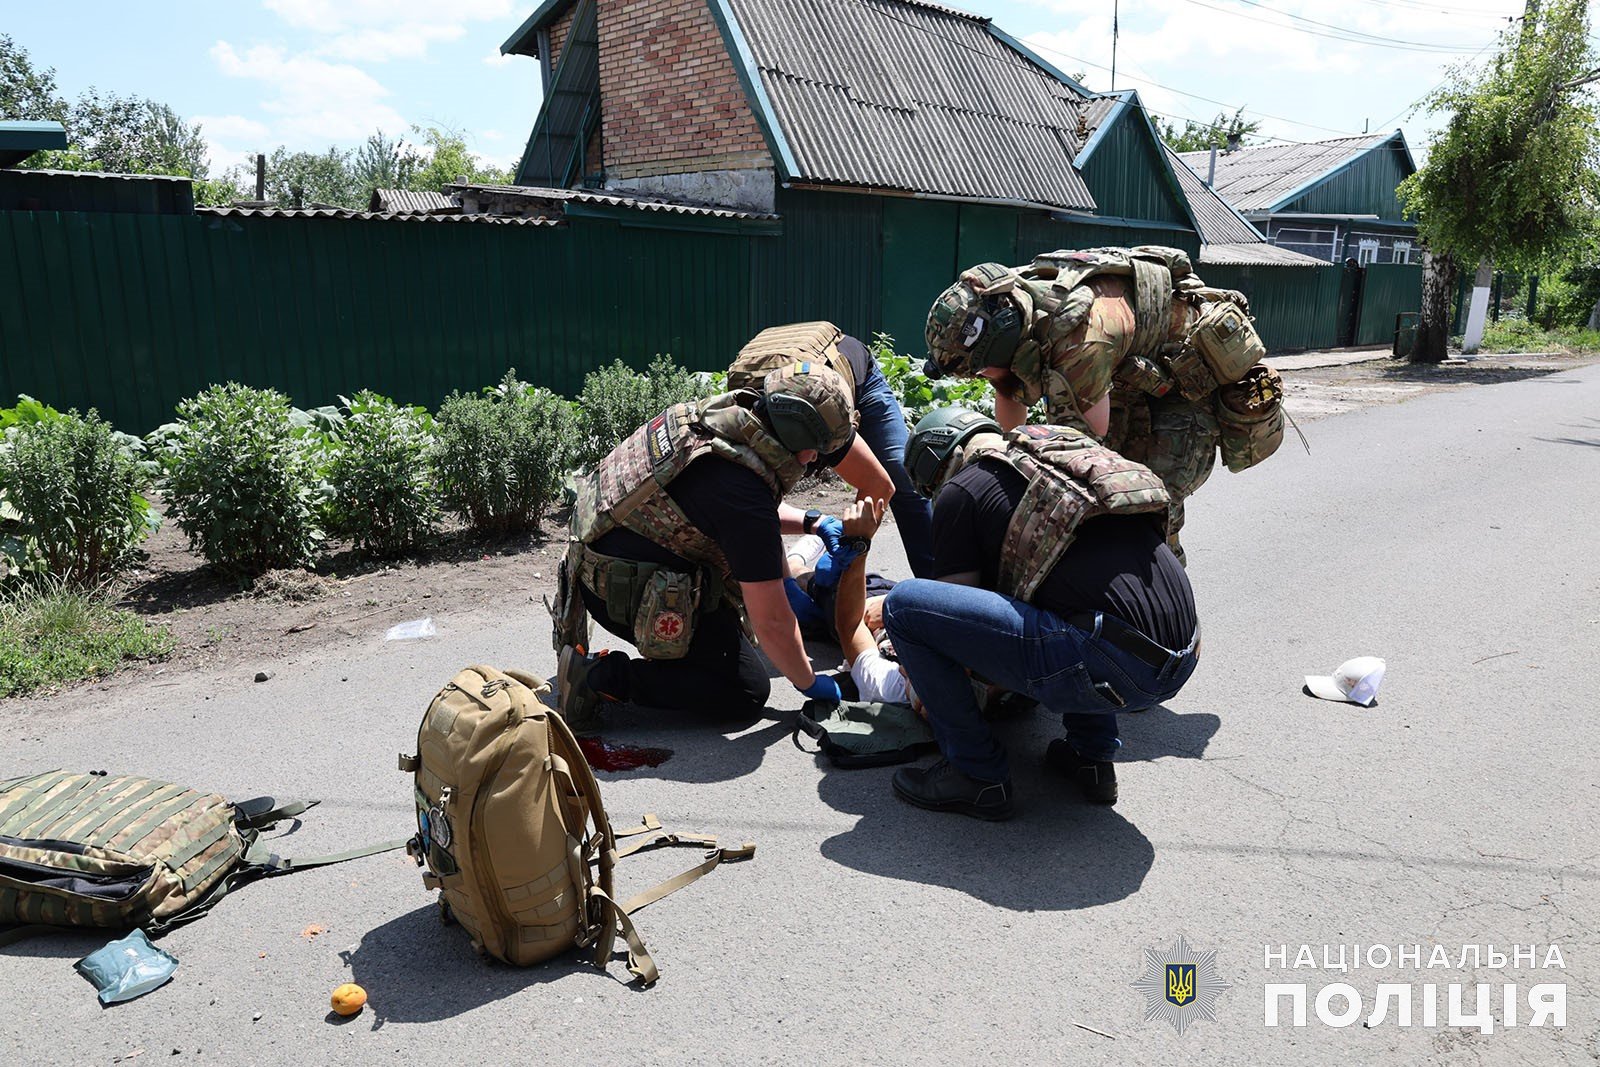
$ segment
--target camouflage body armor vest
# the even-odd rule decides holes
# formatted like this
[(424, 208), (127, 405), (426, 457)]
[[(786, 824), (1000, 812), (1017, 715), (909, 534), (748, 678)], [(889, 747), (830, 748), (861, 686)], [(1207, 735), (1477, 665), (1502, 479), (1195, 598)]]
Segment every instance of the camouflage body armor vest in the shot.
[[(1266, 352), (1247, 312), (1247, 300), (1239, 292), (1208, 287), (1194, 272), (1187, 253), (1164, 245), (1051, 252), (1038, 257), (1018, 274), (1015, 292), (1028, 308), (1033, 328), (1012, 359), (1012, 370), (1025, 385), (1036, 383), (1042, 393), (1048, 370), (1070, 362), (1062, 348), (1082, 343), (1075, 334), (1089, 316), (1097, 293), (1089, 283), (1101, 275), (1126, 279), (1135, 330), (1117, 366), (1097, 369), (1102, 375), (1115, 371), (1117, 384), (1160, 397), (1175, 390), (1191, 402), (1207, 398), (1219, 387), (1241, 380)], [(1076, 376), (1068, 373), (1066, 384), (1071, 387)]]
[(1029, 603), (1074, 540), (1076, 528), (1085, 520), (1102, 516), (1165, 512), (1170, 498), (1156, 473), (1095, 442), (1093, 438), (1068, 426), (1024, 425), (1005, 434), (1003, 448), (981, 446), (966, 459), (993, 458), (1006, 462), (1027, 479), (1027, 488), (1008, 525), (1002, 547), (998, 577), (1001, 592)]
[(768, 373), (797, 362), (812, 361), (822, 363), (839, 374), (846, 384), (852, 407), (855, 402), (855, 372), (838, 345), (846, 336), (835, 324), (825, 321), (813, 321), (771, 327), (760, 332), (741, 349), (728, 371), (727, 386), (729, 390), (760, 389)]
[[(635, 645), (647, 659), (676, 659), (688, 654), (697, 616), (726, 603), (740, 604), (739, 587), (718, 544), (694, 525), (666, 489), (693, 461), (708, 455), (721, 456), (758, 474), (778, 501), (803, 476), (804, 468), (750, 410), (759, 394), (739, 390), (669, 408), (639, 428), (578, 482), (567, 557), (560, 564), (557, 600), (549, 606), (554, 619), (553, 644), (559, 652), (565, 645), (587, 645), (588, 619), (580, 584), (606, 603), (607, 614), (619, 622), (632, 620)], [(680, 572), (666, 565), (608, 556), (594, 550), (592, 544), (614, 529), (627, 528), (696, 565), (693, 573)]]

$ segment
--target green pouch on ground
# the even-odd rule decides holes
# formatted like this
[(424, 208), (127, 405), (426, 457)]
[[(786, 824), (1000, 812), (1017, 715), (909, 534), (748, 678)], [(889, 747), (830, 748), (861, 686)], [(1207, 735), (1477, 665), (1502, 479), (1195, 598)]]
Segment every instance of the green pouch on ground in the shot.
[(645, 582), (635, 617), (635, 643), (641, 655), (648, 660), (676, 660), (686, 655), (692, 640), (696, 610), (698, 605), (698, 589), (694, 575), (657, 566)]
[(909, 762), (938, 749), (930, 728), (907, 704), (851, 701), (835, 704), (820, 700), (809, 700), (800, 709), (793, 738), (795, 745), (805, 750), (798, 737), (802, 731), (820, 743), (820, 752), (836, 766), (847, 769), (893, 765)]

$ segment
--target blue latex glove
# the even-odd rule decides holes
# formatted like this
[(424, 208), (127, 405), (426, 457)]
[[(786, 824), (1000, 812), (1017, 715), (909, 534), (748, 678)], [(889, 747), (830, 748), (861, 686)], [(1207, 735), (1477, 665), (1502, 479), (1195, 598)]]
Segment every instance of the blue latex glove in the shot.
[(860, 555), (856, 549), (849, 547), (842, 547), (837, 550), (824, 555), (818, 561), (812, 577), (812, 589), (831, 589), (837, 586), (843, 574)]
[(838, 703), (842, 701), (842, 692), (836, 680), (829, 675), (817, 674), (813, 683), (801, 691), (807, 698), (818, 699), (833, 703)]
[(803, 626), (812, 625), (821, 625), (826, 621), (821, 610), (811, 598), (801, 588), (795, 578), (787, 577), (784, 581), (785, 594), (798, 622)]
[(842, 520), (834, 516), (825, 515), (818, 519), (813, 528), (813, 533), (822, 539), (830, 555), (837, 553), (841, 551), (844, 532)]

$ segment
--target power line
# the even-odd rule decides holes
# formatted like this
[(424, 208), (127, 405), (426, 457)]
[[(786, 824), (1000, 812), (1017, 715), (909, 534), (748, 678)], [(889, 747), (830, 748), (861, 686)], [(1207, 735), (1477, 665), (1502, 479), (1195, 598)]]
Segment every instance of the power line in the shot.
[(1335, 32), (1329, 33), (1255, 16), (1231, 8), (1215, 6), (1202, 0), (1184, 0), (1199, 7), (1266, 25), (1287, 29), (1321, 38), (1368, 46), (1433, 54), (1467, 54), (1470, 48), (1436, 43), (1383, 38), (1292, 14), (1252, 0), (1235, 0), (1240, 3), (1274, 13), (1296, 21)]
[[(1216, 99), (1179, 89), (1149, 79), (1124, 74), (1125, 77), (1180, 95), (1214, 104), (1227, 110), (1237, 112), (1246, 109)], [(1257, 110), (1251, 110), (1254, 115), (1347, 137), (1361, 135), (1349, 131), (1341, 130), (1267, 113)], [(1028, 46), (1032, 48), (1101, 70), (1107, 69), (1104, 65), (1036, 43)]]

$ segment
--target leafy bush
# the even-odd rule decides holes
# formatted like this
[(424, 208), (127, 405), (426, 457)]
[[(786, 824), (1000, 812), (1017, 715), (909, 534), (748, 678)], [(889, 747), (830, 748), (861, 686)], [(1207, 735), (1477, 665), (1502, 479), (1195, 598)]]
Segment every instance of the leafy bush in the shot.
[(952, 406), (970, 408), (994, 416), (994, 396), (989, 383), (983, 379), (958, 379), (946, 378), (931, 380), (922, 373), (922, 361), (895, 352), (893, 337), (880, 333), (875, 335), (871, 351), (900, 403), (910, 424), (914, 426), (921, 417), (934, 408)]
[(115, 575), (134, 558), (136, 546), (151, 531), (151, 510), (141, 491), (147, 482), (143, 471), (115, 432), (93, 410), (81, 417), (74, 411), (64, 415), (25, 397), (23, 403), (0, 414), (0, 420), (11, 424), (0, 444), (0, 530), (5, 536), (0, 552), (9, 558), (7, 568), (47, 574), (73, 587), (97, 586)]
[(395, 556), (417, 548), (431, 535), (439, 515), (438, 496), (430, 467), (433, 420), (422, 407), (403, 407), (367, 390), (344, 402), (348, 414), (339, 421), (331, 440), (331, 454), (327, 473), (333, 495), (328, 509), (330, 530), (353, 540), (359, 549), (377, 556)]
[(0, 601), (0, 697), (24, 694), (56, 684), (108, 674), (129, 660), (161, 658), (171, 650), (174, 641), (166, 627), (152, 627), (130, 612), (118, 609), (101, 597), (49, 580), (24, 586)]
[(1571, 328), (1546, 330), (1522, 317), (1505, 316), (1497, 323), (1493, 322), (1486, 324), (1482, 347), (1484, 352), (1568, 352), (1583, 353), (1600, 351), (1600, 332)]
[(550, 391), (518, 382), (512, 369), (499, 386), (486, 389), (481, 396), (453, 393), (441, 406), (435, 420), (434, 471), (445, 508), (463, 517), (479, 534), (497, 536), (537, 528), (542, 514), (559, 490), (561, 478), (570, 467), (577, 434), (576, 421), (567, 402)]
[(668, 355), (657, 355), (644, 373), (634, 371), (620, 360), (587, 374), (577, 403), (582, 441), (576, 460), (579, 467), (591, 467), (646, 421), (670, 406), (708, 395), (710, 381), (678, 365)]
[(294, 425), (288, 400), (275, 390), (260, 390), (231, 383), (210, 388), (178, 406), (179, 422), (161, 430), (166, 500), (179, 526), (207, 560), (227, 571), (253, 577), (275, 567), (305, 566), (324, 536), (317, 517), (319, 438), (309, 427)]

